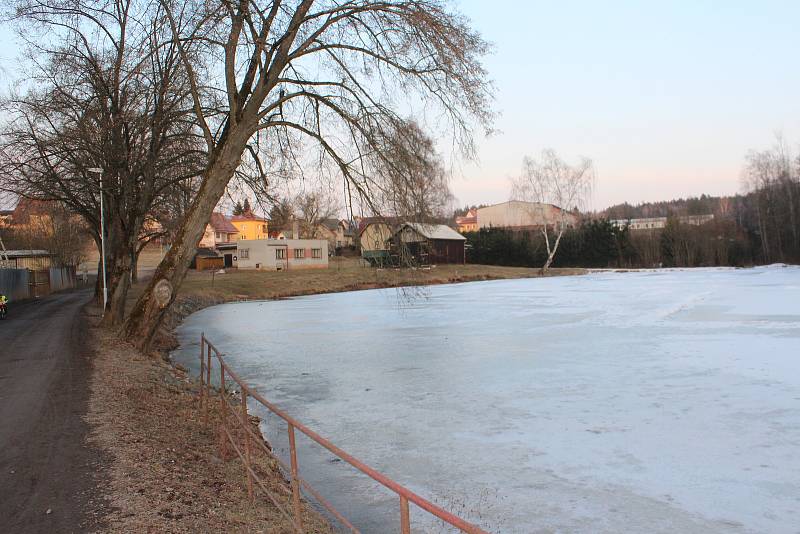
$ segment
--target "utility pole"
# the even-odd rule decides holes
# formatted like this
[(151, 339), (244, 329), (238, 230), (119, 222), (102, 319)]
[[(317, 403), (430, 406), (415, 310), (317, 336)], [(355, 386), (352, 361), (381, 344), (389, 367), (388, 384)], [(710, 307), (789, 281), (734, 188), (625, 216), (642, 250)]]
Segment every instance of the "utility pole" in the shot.
[(89, 168), (88, 171), (96, 173), (99, 175), (100, 197), (100, 208), (101, 230), (101, 255), (102, 273), (103, 295), (103, 316), (106, 309), (108, 297), (107, 290), (106, 261), (105, 244), (105, 236), (103, 188), (103, 172), (101, 168)]

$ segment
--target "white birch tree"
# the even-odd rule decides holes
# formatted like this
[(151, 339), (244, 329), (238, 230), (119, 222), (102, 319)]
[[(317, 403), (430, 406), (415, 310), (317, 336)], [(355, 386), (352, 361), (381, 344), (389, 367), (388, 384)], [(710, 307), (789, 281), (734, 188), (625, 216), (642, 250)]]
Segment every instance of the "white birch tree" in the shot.
[[(538, 159), (526, 156), (523, 161), (522, 174), (512, 182), (512, 193), (516, 199), (531, 203), (529, 214), (541, 231), (546, 245), (547, 258), (541, 270), (544, 275), (552, 264), (564, 233), (576, 220), (576, 212), (584, 208), (590, 198), (595, 177), (593, 165), (590, 159), (582, 157), (576, 165), (570, 165), (560, 158), (553, 149), (545, 149)], [(550, 230), (555, 237), (551, 241)]]

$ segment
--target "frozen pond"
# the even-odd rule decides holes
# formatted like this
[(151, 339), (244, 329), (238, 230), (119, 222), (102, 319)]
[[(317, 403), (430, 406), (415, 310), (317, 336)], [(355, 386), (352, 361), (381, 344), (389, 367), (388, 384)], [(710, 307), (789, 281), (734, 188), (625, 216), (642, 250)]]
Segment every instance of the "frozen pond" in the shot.
[[(800, 532), (800, 268), (774, 266), (761, 268), (601, 273), (577, 277), (484, 282), (432, 287), (408, 300), (396, 290), (377, 290), (218, 306), (193, 314), (178, 331), (183, 347), (174, 358), (197, 368), (197, 342), (202, 329), (246, 379), (271, 400), (355, 456), (421, 494), (494, 532)], [(398, 531), (396, 500), (318, 447), (305, 447), (300, 454), (301, 473), (368, 532)], [(265, 432), (278, 451), (285, 453), (285, 429), (267, 418)], [(411, 512), (417, 527), (425, 514)]]

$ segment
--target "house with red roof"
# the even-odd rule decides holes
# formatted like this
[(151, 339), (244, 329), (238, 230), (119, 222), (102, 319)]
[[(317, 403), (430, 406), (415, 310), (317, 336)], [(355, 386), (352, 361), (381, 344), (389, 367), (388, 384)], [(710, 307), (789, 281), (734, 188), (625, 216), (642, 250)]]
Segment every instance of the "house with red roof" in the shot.
[(210, 220), (205, 229), (204, 234), (199, 243), (199, 247), (207, 256), (209, 251), (214, 251), (217, 257), (223, 258), (220, 266), (231, 267), (234, 265), (237, 243), (239, 236), (239, 231), (223, 213), (217, 212), (213, 212)]

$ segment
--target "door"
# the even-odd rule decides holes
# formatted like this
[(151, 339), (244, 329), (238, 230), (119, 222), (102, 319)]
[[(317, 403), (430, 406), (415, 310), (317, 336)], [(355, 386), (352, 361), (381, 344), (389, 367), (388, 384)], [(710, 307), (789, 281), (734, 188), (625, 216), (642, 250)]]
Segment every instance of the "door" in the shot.
[(225, 254), (224, 257), (224, 267), (228, 268), (233, 266), (233, 255), (232, 253), (230, 254)]
[(36, 298), (48, 295), (50, 292), (50, 273), (48, 268), (44, 270), (29, 270), (29, 294), (31, 298)]

